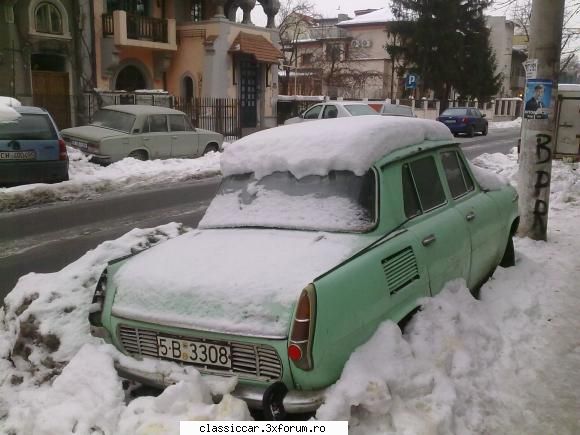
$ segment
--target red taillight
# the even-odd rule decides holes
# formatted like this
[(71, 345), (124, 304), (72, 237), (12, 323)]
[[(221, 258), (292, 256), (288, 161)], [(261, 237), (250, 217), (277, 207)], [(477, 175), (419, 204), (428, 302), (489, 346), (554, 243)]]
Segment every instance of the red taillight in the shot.
[(315, 319), (316, 305), (315, 289), (314, 285), (310, 284), (302, 291), (296, 307), (294, 320), (290, 337), (290, 342), (288, 348), (288, 358), (293, 361), (296, 366), (304, 370), (311, 370), (313, 366), (311, 354)]
[(464, 124), (468, 123), (468, 118), (462, 118), (461, 122)]
[(59, 139), (58, 144), (59, 142), (59, 160), (68, 160), (68, 156), (67, 152), (66, 145), (65, 141), (63, 139)]

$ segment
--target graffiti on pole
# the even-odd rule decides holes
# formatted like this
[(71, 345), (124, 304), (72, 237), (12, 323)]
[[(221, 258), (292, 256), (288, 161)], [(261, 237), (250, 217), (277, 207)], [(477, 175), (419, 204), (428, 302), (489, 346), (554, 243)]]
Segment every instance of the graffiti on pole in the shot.
[[(534, 229), (539, 228), (542, 233), (546, 233), (546, 217), (548, 213), (548, 206), (546, 202), (539, 197), (545, 190), (550, 188), (551, 174), (543, 170), (536, 170), (536, 181), (534, 187), (535, 200), (533, 213), (534, 219), (532, 228)], [(552, 156), (552, 152), (549, 146), (552, 140), (552, 136), (542, 133), (536, 135), (536, 165), (540, 165), (551, 161)]]

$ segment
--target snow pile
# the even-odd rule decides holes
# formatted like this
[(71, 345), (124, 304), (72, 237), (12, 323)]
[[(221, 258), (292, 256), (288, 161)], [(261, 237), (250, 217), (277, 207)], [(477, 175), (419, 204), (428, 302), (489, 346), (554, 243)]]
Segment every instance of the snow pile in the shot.
[(20, 113), (11, 107), (7, 105), (0, 103), (0, 123), (8, 123), (17, 121), (21, 116)]
[(70, 180), (54, 184), (32, 184), (0, 189), (0, 211), (16, 209), (51, 202), (90, 198), (106, 192), (133, 189), (159, 184), (181, 182), (193, 179), (200, 179), (220, 175), (220, 153), (211, 152), (204, 156), (196, 159), (176, 159), (141, 161), (131, 158), (127, 158), (105, 167), (92, 163), (79, 151), (69, 147), (68, 151), (70, 160), (69, 173)]
[(363, 14), (349, 20), (339, 22), (337, 25), (340, 26), (346, 26), (366, 24), (381, 24), (389, 22), (395, 20), (395, 19), (389, 7), (385, 7), (374, 11)]
[(521, 126), (522, 118), (520, 117), (516, 119), (511, 121), (489, 122), (488, 126), (490, 130), (498, 129), (515, 128), (520, 128)]
[(298, 179), (308, 175), (326, 175), (333, 170), (347, 170), (361, 176), (377, 161), (390, 152), (408, 146), (419, 144), (427, 140), (452, 140), (453, 136), (448, 128), (440, 122), (415, 118), (367, 116), (321, 120), (283, 126), (261, 131), (245, 137), (231, 144), (223, 153), (221, 164), (222, 172), (225, 176), (237, 174), (254, 173), (257, 180), (278, 171), (289, 171)]

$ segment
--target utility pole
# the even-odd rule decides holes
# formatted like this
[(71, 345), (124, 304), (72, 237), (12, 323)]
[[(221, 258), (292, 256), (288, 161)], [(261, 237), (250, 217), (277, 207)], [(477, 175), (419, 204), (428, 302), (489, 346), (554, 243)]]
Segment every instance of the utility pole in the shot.
[(518, 185), (520, 220), (518, 235), (537, 240), (546, 240), (548, 219), (552, 158), (555, 147), (556, 115), (556, 104), (564, 10), (565, 0), (533, 0), (530, 37), (528, 50), (529, 56), (526, 67), (526, 91), (524, 99), (525, 110), (522, 122), (521, 149), (519, 160)]

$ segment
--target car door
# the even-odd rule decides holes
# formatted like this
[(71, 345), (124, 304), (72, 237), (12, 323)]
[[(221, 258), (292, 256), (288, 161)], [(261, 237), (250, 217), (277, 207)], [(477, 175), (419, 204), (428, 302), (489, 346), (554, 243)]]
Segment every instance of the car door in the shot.
[(315, 120), (320, 118), (322, 112), (323, 106), (322, 104), (318, 104), (320, 105), (316, 105), (309, 109), (305, 112), (303, 117), (304, 121), (308, 121)]
[(197, 157), (200, 155), (199, 148), (199, 135), (191, 129), (185, 115), (177, 114), (168, 114), (169, 127), (171, 136), (171, 153), (172, 157)]
[(440, 170), (434, 155), (429, 154), (405, 161), (401, 165), (401, 180), (403, 192), (404, 212), (408, 222), (403, 226), (413, 233), (417, 240), (421, 250), (420, 254), (426, 263), (429, 275), (429, 283), (432, 296), (437, 294), (449, 280), (460, 278), (468, 280), (471, 250), (470, 238), (466, 223), (454, 208), (444, 190)]
[(157, 158), (167, 158), (172, 156), (172, 146), (168, 128), (167, 115), (163, 114), (157, 114), (153, 115), (149, 115), (147, 120), (148, 130), (145, 125), (143, 130), (148, 132), (142, 134), (142, 145), (149, 151), (150, 157)]
[(338, 116), (338, 110), (335, 104), (326, 104), (324, 107), (322, 114), (322, 119), (328, 119), (337, 118)]
[(445, 174), (446, 184), (454, 205), (462, 220), (467, 226), (471, 243), (471, 257), (469, 278), (467, 282), (469, 287), (473, 288), (484, 280), (496, 265), (502, 252), (503, 231), (500, 217), (501, 215), (495, 201), (484, 192), (482, 192), (473, 180), (463, 156), (458, 150), (448, 149), (440, 152), (440, 157)]
[(482, 119), (480, 115), (476, 109), (468, 109), (468, 111), (471, 123), (475, 127), (475, 131), (479, 131), (483, 130)]

